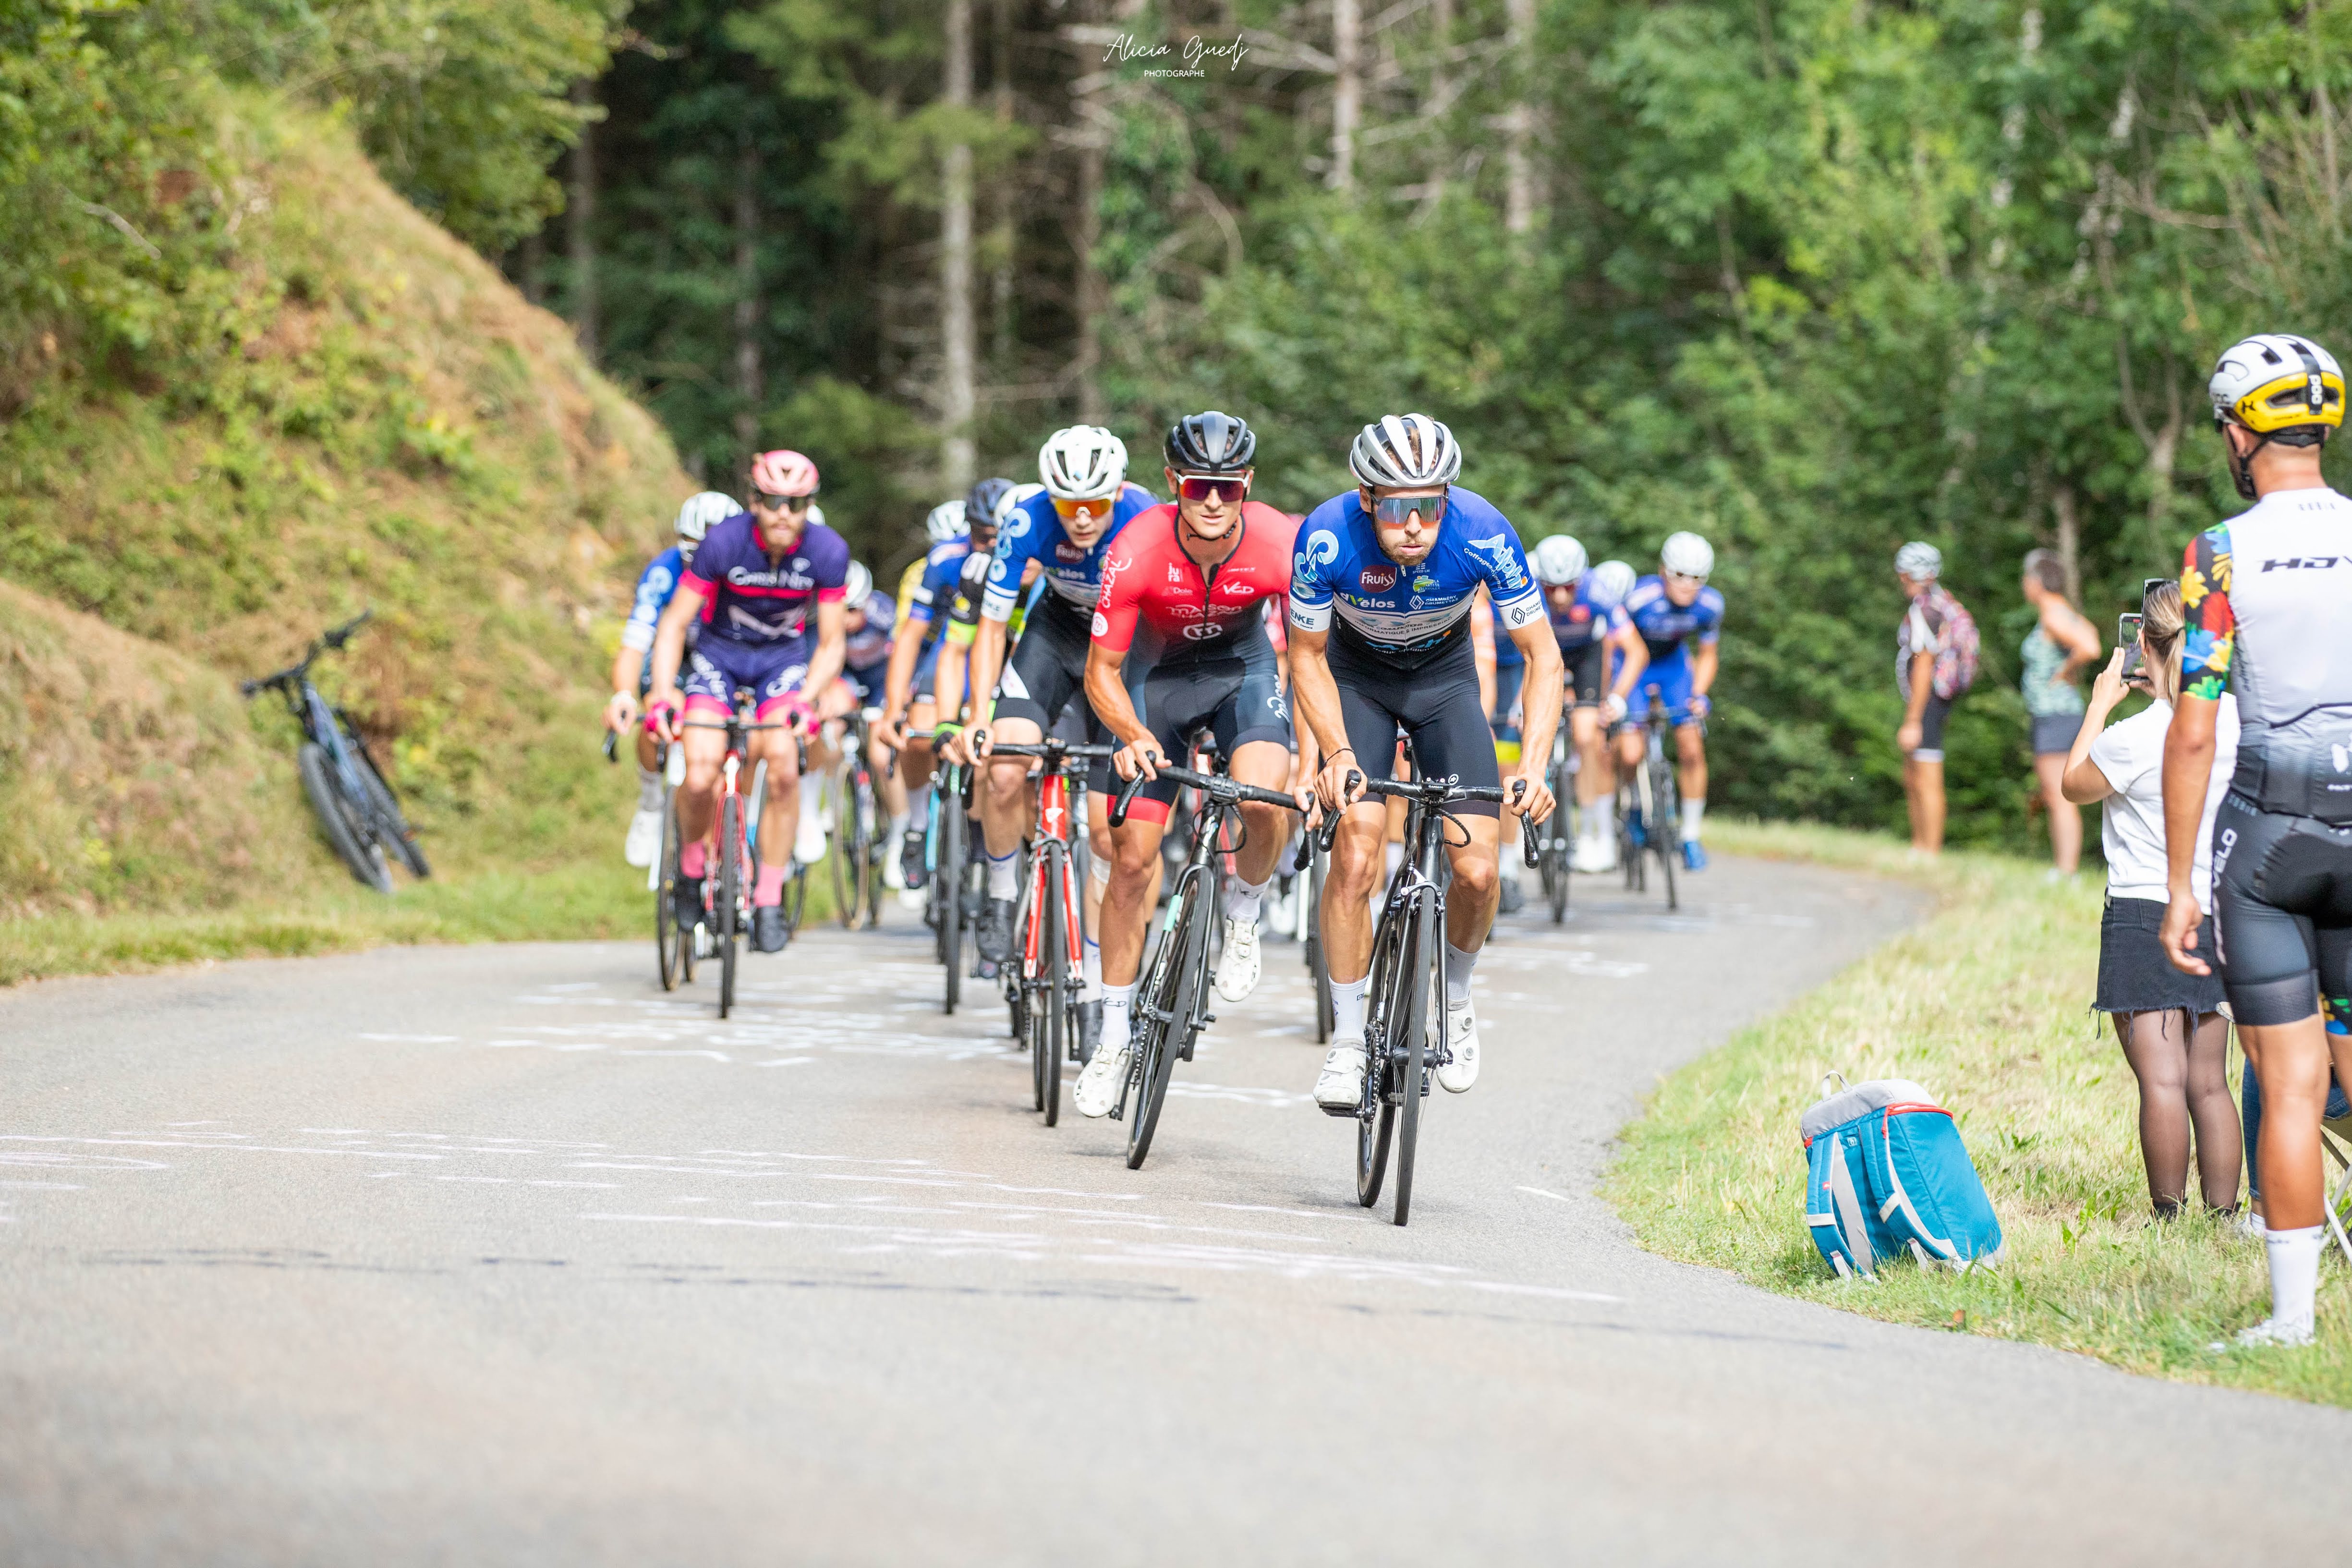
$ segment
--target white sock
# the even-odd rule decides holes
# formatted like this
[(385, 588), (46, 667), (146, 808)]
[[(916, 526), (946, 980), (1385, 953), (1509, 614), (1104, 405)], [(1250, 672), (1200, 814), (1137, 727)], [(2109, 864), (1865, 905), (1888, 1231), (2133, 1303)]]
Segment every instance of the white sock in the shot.
[(814, 812), (818, 809), (822, 782), (820, 777), (803, 773), (798, 780), (799, 796), (802, 809), (804, 814)]
[(1364, 1017), (1369, 979), (1369, 975), (1355, 982), (1343, 983), (1334, 980), (1329, 983), (1334, 1015), (1333, 1037), (1353, 1037), (1360, 1042), (1364, 1031)]
[(987, 897), (993, 900), (1012, 900), (1018, 896), (1017, 859), (1018, 850), (1001, 858), (989, 855), (987, 871)]
[(1685, 842), (1697, 842), (1700, 838), (1706, 803), (1703, 799), (1684, 799), (1681, 804), (1681, 837)]
[(1402, 864), (1404, 855), (1404, 847), (1400, 843), (1387, 843), (1384, 847), (1384, 879), (1392, 879)]
[(1104, 984), (1101, 989), (1104, 1008), (1102, 1035), (1097, 1060), (1103, 1053), (1116, 1053), (1128, 1047), (1131, 1036), (1131, 1005), (1138, 984), (1130, 983), (1120, 987)]
[(909, 822), (909, 815), (906, 812), (899, 812), (890, 816), (888, 830), (890, 838), (894, 843), (902, 839), (908, 829)]
[(1449, 1005), (1468, 1001), (1471, 978), (1479, 956), (1476, 952), (1463, 952), (1448, 942), (1444, 944), (1444, 986)]
[(640, 791), (638, 807), (639, 811), (658, 811), (662, 805), (663, 775), (659, 771), (644, 769), (641, 765), (638, 770)]
[(2291, 1230), (2269, 1229), (2264, 1234), (2273, 1292), (2272, 1321), (2280, 1327), (2307, 1331), (2313, 1327), (2316, 1278), (2326, 1231), (2324, 1226)]
[(1588, 835), (1595, 843), (1605, 845), (1615, 837), (1614, 799), (1604, 798), (1591, 803), (1584, 807), (1584, 825)]
[(1254, 923), (1260, 920), (1263, 896), (1270, 881), (1251, 885), (1241, 882), (1237, 875), (1226, 883), (1224, 902), (1226, 918), (1244, 921)]
[(1088, 1002), (1099, 999), (1105, 994), (1101, 973), (1100, 946), (1097, 941), (1090, 937), (1085, 940), (1083, 949), (1081, 1002)]
[(1505, 834), (1498, 856), (1498, 874), (1503, 880), (1516, 884), (1523, 860), (1520, 837), (1514, 823), (1511, 830)]
[(909, 809), (906, 820), (908, 826), (913, 832), (927, 833), (929, 820), (930, 790), (926, 788), (911, 791), (909, 795)]

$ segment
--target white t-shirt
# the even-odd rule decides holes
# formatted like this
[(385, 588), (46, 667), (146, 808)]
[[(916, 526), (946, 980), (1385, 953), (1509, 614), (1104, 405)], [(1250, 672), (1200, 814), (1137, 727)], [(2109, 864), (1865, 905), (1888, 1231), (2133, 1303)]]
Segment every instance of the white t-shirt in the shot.
[[(2171, 704), (2158, 700), (2138, 714), (2105, 729), (2091, 747), (2089, 757), (2116, 792), (2102, 802), (2103, 840), (2110, 897), (2168, 900), (2168, 892), (2161, 779), (2164, 743), (2172, 715)], [(2200, 908), (2210, 912), (2210, 831), (2234, 771), (2240, 725), (2234, 696), (2223, 694), (2216, 716), (2215, 753), (2197, 837), (2191, 884)]]

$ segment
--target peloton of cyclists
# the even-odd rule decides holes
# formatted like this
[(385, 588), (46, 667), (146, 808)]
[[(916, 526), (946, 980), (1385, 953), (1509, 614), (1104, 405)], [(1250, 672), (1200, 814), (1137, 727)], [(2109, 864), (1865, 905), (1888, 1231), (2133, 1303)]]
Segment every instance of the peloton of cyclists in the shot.
[(1574, 817), (1577, 832), (1570, 863), (1577, 872), (1601, 873), (1615, 868), (1614, 778), (1603, 715), (1622, 717), (1626, 707), (1622, 698), (1610, 703), (1612, 652), (1622, 658), (1633, 636), (1622, 605), (1635, 583), (1635, 574), (1626, 563), (1612, 561), (1589, 568), (1586, 548), (1571, 535), (1554, 535), (1538, 542), (1530, 560), (1537, 577), (1543, 584), (1548, 619), (1562, 660), (1571, 741), (1579, 758)]
[[(1690, 871), (1704, 870), (1707, 864), (1701, 839), (1707, 777), (1704, 722), (1712, 707), (1708, 694), (1718, 669), (1718, 642), (1725, 607), (1723, 594), (1706, 584), (1715, 562), (1711, 546), (1696, 533), (1677, 531), (1666, 539), (1661, 552), (1661, 573), (1642, 578), (1624, 599), (1623, 611), (1634, 635), (1622, 643), (1622, 663), (1609, 698), (1612, 712), (1619, 712), (1619, 763), (1629, 770), (1641, 764), (1644, 742), (1641, 733), (1649, 714), (1648, 687), (1656, 685), (1675, 739), (1682, 820), (1679, 825), (1683, 861)], [(1673, 831), (1677, 825), (1641, 822), (1637, 812), (1630, 825), (1635, 843), (1646, 843), (1648, 834)]]

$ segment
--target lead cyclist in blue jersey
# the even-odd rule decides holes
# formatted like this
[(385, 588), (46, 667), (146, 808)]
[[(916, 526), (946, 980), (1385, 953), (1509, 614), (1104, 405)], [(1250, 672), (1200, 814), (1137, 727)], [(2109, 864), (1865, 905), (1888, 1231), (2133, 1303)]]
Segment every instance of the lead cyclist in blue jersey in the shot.
[[(1620, 716), (1619, 763), (1628, 770), (1640, 766), (1645, 744), (1640, 731), (1649, 717), (1648, 687), (1656, 685), (1675, 736), (1682, 816), (1679, 826), (1684, 863), (1692, 871), (1705, 870), (1708, 861), (1700, 844), (1707, 780), (1704, 721), (1712, 706), (1708, 694), (1718, 669), (1717, 644), (1726, 606), (1721, 592), (1706, 584), (1714, 562), (1712, 547), (1695, 532), (1678, 531), (1669, 536), (1661, 550), (1661, 574), (1641, 578), (1622, 606), (1635, 636), (1625, 640), (1622, 660), (1606, 702)], [(1645, 842), (1647, 833), (1671, 831), (1675, 825), (1639, 822), (1631, 823), (1638, 842)]]
[[(605, 714), (606, 730), (624, 736), (636, 726), (651, 679), (651, 653), (656, 626), (699, 542), (713, 524), (742, 510), (732, 498), (719, 492), (705, 491), (689, 498), (674, 520), (677, 542), (654, 558), (640, 575), (611, 674), (612, 695)], [(632, 867), (649, 867), (659, 851), (661, 837), (662, 777), (656, 767), (660, 756), (656, 739), (639, 729), (635, 744), (641, 794), (625, 842), (625, 860)]]
[[(1348, 774), (1390, 779), (1400, 730), (1411, 738), (1417, 773), (1490, 788), (1503, 783), (1479, 689), (1470, 626), (1475, 595), (1485, 587), (1497, 624), (1526, 658), (1523, 746), (1513, 777), (1526, 785), (1514, 812), (1542, 822), (1554, 805), (1543, 777), (1562, 706), (1562, 666), (1540, 594), (1512, 524), (1486, 500), (1456, 485), (1462, 453), (1444, 424), (1411, 413), (1364, 426), (1349, 457), (1359, 487), (1319, 505), (1298, 527), (1290, 592), (1288, 648), (1295, 701), (1328, 761), (1317, 786), (1326, 809), (1344, 809), (1321, 912), (1333, 1006), (1333, 1044), (1314, 1089), (1317, 1101), (1332, 1115), (1355, 1115), (1365, 1075), (1364, 1016), (1372, 932), (1369, 902), (1382, 862), (1386, 805)], [(1496, 910), (1501, 820), (1493, 803), (1465, 802), (1454, 806), (1465, 841), (1447, 845), (1454, 879), (1445, 907), (1445, 1028), (1453, 1057), (1436, 1074), (1449, 1092), (1470, 1089), (1479, 1071), (1479, 1044), (1469, 991), (1472, 973)]]

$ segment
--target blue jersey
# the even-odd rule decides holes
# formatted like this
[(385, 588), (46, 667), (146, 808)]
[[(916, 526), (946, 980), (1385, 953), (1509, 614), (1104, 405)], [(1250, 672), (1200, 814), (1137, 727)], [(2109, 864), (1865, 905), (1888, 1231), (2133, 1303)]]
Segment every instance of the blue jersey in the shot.
[(1717, 642), (1726, 605), (1722, 593), (1712, 586), (1704, 586), (1689, 607), (1678, 606), (1667, 596), (1662, 577), (1653, 574), (1641, 578), (1624, 600), (1623, 614), (1643, 638), (1653, 663), (1667, 658), (1694, 636), (1702, 647)]
[(1290, 624), (1306, 632), (1328, 631), (1336, 618), (1374, 650), (1416, 666), (1465, 634), (1476, 591), (1483, 584), (1490, 594), (1500, 637), (1545, 618), (1542, 598), (1513, 527), (1489, 501), (1458, 486), (1452, 489), (1434, 547), (1418, 566), (1403, 568), (1385, 555), (1357, 491), (1346, 491), (1318, 507), (1298, 529), (1289, 601)]
[(896, 618), (895, 599), (877, 588), (870, 591), (863, 606), (851, 605), (848, 612), (854, 616), (862, 607), (864, 625), (848, 629), (845, 638), (845, 668), (865, 669), (887, 663), (891, 651)]
[(1563, 655), (1575, 654), (1630, 625), (1622, 604), (1602, 605), (1593, 595), (1591, 574), (1580, 580), (1569, 605), (1562, 611), (1548, 594), (1547, 607), (1553, 634)]
[(711, 527), (680, 581), (705, 597), (703, 647), (714, 640), (759, 648), (777, 647), (814, 635), (810, 613), (819, 602), (839, 603), (845, 596), (849, 552), (845, 540), (828, 526), (810, 520), (792, 549), (774, 562), (766, 553), (755, 517), (740, 512)]
[(958, 538), (933, 545), (926, 557), (920, 576), (910, 595), (905, 611), (909, 621), (926, 627), (923, 640), (926, 646), (942, 630), (965, 563), (973, 549), (969, 538)]
[[(647, 651), (652, 647), (660, 617), (673, 597), (685, 568), (683, 552), (674, 545), (653, 559), (637, 581), (632, 609), (622, 631), (622, 647)], [(689, 644), (697, 628), (689, 626)]]
[(996, 543), (982, 612), (988, 620), (1009, 622), (1017, 603), (1026, 563), (1034, 559), (1040, 563), (1044, 584), (1068, 606), (1090, 613), (1100, 595), (1100, 566), (1113, 540), (1130, 519), (1157, 504), (1144, 489), (1129, 482), (1114, 502), (1109, 524), (1089, 548), (1070, 542), (1049, 494), (1040, 491), (1005, 519)]

